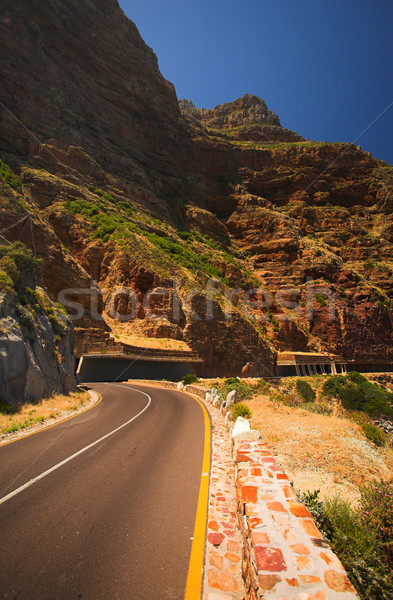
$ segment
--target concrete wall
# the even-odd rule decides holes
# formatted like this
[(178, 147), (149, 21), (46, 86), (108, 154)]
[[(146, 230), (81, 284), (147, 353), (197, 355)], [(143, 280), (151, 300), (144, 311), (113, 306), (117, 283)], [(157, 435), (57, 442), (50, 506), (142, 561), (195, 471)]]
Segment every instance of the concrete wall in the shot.
[(163, 379), (172, 380), (179, 380), (188, 373), (193, 372), (193, 365), (185, 362), (161, 361), (152, 361), (144, 360), (108, 358), (104, 357), (84, 357), (83, 362), (77, 375), (78, 383), (100, 381), (119, 381), (131, 379), (140, 379), (159, 380)]

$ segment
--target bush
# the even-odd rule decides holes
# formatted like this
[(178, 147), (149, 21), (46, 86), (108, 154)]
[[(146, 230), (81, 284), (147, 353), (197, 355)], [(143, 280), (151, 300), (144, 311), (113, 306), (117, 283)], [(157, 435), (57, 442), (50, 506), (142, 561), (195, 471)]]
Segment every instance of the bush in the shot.
[(190, 374), (185, 375), (182, 380), (183, 385), (188, 385), (194, 383), (198, 381), (198, 379), (194, 374), (188, 373)]
[(253, 387), (247, 384), (243, 383), (236, 379), (236, 382), (229, 384), (225, 384), (220, 392), (224, 399), (231, 390), (236, 390), (236, 401), (238, 402), (249, 399), (253, 396), (254, 391)]
[(0, 413), (1, 415), (5, 415), (12, 414), (14, 411), (15, 413), (15, 408), (12, 406), (0, 400)]
[(0, 291), (4, 293), (14, 292), (14, 285), (12, 280), (9, 276), (5, 271), (0, 270)]
[(319, 306), (325, 307), (327, 303), (325, 297), (318, 293), (316, 294), (315, 295), (315, 300), (321, 305)]
[(332, 413), (332, 409), (326, 405), (313, 402), (306, 402), (301, 405), (301, 408), (308, 410), (310, 412), (317, 413), (315, 414), (329, 415)]
[(385, 433), (381, 428), (376, 425), (372, 423), (364, 423), (360, 426), (363, 432), (367, 438), (378, 446), (382, 446), (386, 444), (387, 440), (387, 437)]
[(0, 178), (9, 186), (18, 191), (22, 191), (22, 184), (18, 176), (15, 175), (11, 170), (8, 165), (7, 165), (0, 160)]
[[(41, 260), (34, 257), (33, 252), (29, 249), (21, 242), (17, 241), (9, 246), (0, 245), (0, 259), (2, 263), (7, 262), (9, 266), (11, 261), (14, 263), (19, 273), (23, 271), (30, 272), (37, 274), (41, 264)], [(12, 280), (12, 275), (10, 275), (10, 276)]]
[(239, 381), (239, 379), (235, 378), (227, 378), (224, 383), (224, 385), (230, 385), (236, 383), (240, 382)]
[(248, 418), (248, 419), (252, 417), (251, 411), (248, 406), (242, 403), (239, 403), (232, 406), (231, 411), (232, 420), (234, 421), (239, 417)]
[(314, 402), (316, 396), (315, 392), (308, 382), (305, 381), (301, 379), (297, 379), (296, 384), (296, 386), (297, 390), (303, 399), (307, 402)]
[(318, 527), (329, 542), (343, 564), (350, 579), (362, 600), (390, 600), (393, 596), (392, 551), (393, 517), (393, 505), (392, 486), (383, 482), (378, 484), (373, 483), (363, 488), (360, 508), (353, 508), (346, 502), (338, 498), (330, 499), (323, 504), (319, 499), (319, 492), (298, 494), (300, 501), (304, 502), (312, 514)]
[(393, 416), (393, 410), (392, 406), (393, 400), (393, 395), (380, 385), (371, 383), (363, 376), (356, 372), (351, 372), (346, 377), (341, 375), (331, 377), (323, 384), (323, 392), (329, 397), (335, 397), (339, 399), (345, 409), (352, 411), (363, 411), (372, 417), (385, 416)]

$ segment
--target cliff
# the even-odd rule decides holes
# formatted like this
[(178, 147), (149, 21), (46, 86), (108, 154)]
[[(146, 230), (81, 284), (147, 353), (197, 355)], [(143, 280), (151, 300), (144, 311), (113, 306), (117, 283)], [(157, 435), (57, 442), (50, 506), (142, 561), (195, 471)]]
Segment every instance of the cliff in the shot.
[(76, 385), (74, 374), (73, 347), (73, 328), (69, 318), (62, 307), (52, 302), (44, 290), (35, 284), (34, 271), (38, 266), (31, 253), (20, 242), (9, 246), (0, 246), (0, 401), (12, 405), (25, 401), (35, 401), (54, 392), (65, 393), (74, 389)]
[[(104, 340), (115, 320), (128, 336), (163, 337), (184, 341), (205, 360), (201, 375), (271, 375), (277, 350), (323, 351), (340, 354), (347, 360), (371, 364), (392, 362), (393, 168), (351, 144), (315, 143), (284, 127), (263, 100), (249, 94), (213, 109), (198, 109), (188, 100), (177, 101), (173, 86), (161, 77), (155, 55), (143, 42), (134, 24), (126, 18), (115, 1), (35, 0), (4, 1), (0, 17), (0, 74), (6, 83), (0, 91), (2, 104), (0, 128), (0, 226), (9, 241), (21, 240), (42, 259), (42, 283), (52, 299), (80, 303), (82, 310), (68, 305), (75, 327), (105, 330)], [(24, 216), (29, 219), (14, 227)]]

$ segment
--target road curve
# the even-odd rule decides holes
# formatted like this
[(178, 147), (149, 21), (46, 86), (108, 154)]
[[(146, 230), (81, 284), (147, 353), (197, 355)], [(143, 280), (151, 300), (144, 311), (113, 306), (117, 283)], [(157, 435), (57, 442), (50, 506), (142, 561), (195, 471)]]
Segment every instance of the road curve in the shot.
[[(123, 384), (92, 384), (104, 399), (96, 407), (68, 421), (0, 448), (0, 500), (9, 496), (0, 506), (0, 598), (16, 600), (176, 600), (184, 598), (200, 483), (204, 448), (204, 416), (200, 405), (189, 396), (175, 391)], [(22, 487), (74, 454), (74, 458), (27, 487)], [(97, 445), (93, 443), (105, 436)]]

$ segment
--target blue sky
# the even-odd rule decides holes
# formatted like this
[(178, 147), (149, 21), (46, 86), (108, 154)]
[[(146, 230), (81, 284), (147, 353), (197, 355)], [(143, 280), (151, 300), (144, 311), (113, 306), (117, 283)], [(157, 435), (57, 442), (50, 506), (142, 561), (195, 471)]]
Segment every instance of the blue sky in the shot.
[(201, 0), (197, 2), (184, 0), (119, 0), (124, 11), (136, 24), (144, 40), (156, 53), (162, 74), (175, 85), (178, 97), (191, 99), (198, 107), (210, 108), (249, 93), (262, 97), (270, 109), (277, 113), (283, 126), (296, 131), (308, 139), (352, 142), (393, 165), (393, 0), (245, 0), (238, 2), (231, 0)]

